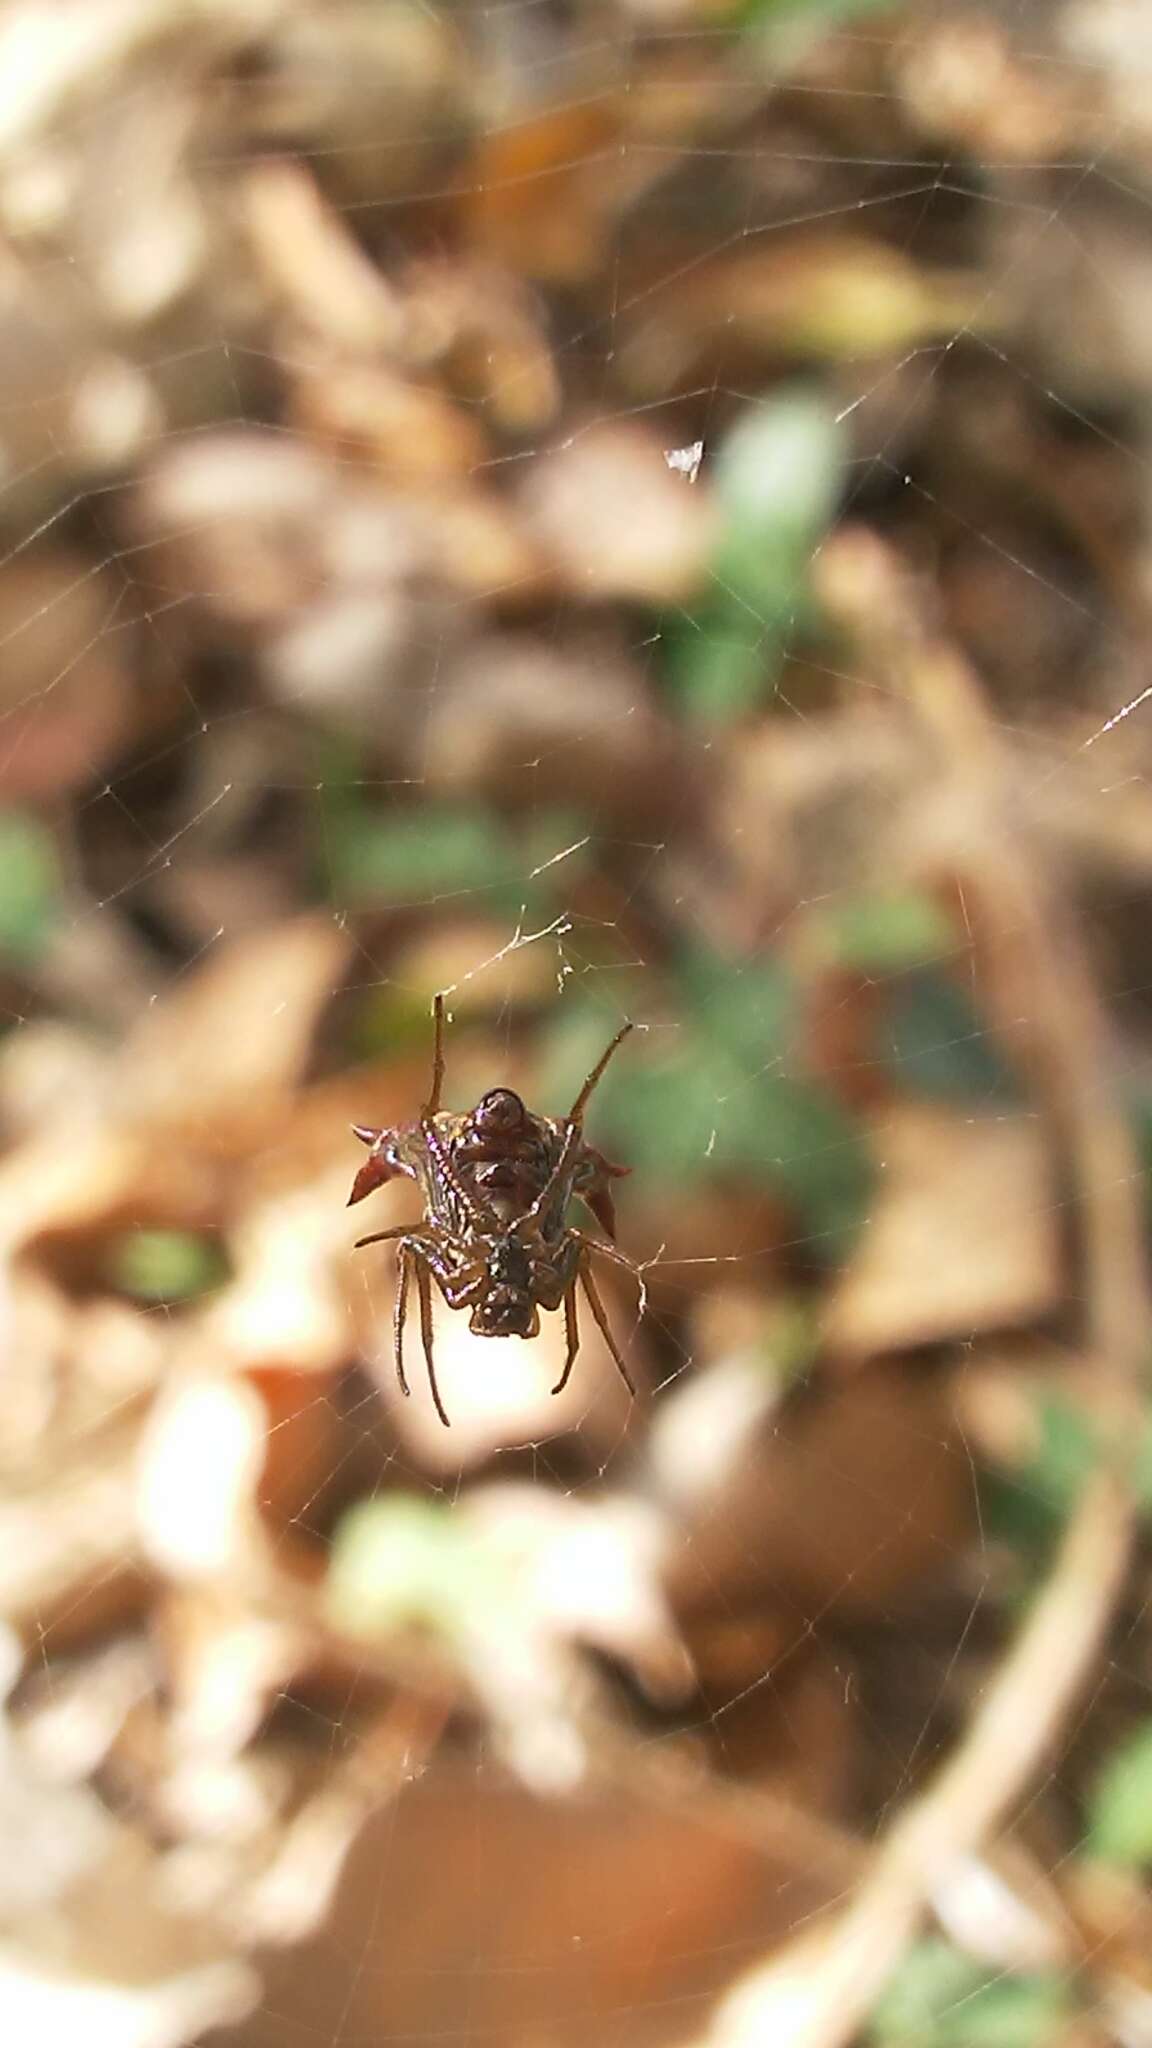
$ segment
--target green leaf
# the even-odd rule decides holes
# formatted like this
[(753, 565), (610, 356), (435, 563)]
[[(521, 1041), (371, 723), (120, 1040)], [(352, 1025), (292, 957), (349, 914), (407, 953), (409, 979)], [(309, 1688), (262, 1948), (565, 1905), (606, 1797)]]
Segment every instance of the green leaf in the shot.
[(1028, 1468), (1028, 1484), (1034, 1490), (1041, 1493), (1066, 1517), (1073, 1507), (1098, 1458), (1097, 1435), (1083, 1409), (1058, 1389), (1049, 1388), (1042, 1392), (1037, 1402), (1041, 1432), (1039, 1447)]
[[(726, 1176), (769, 1188), (791, 1204), (820, 1251), (840, 1257), (863, 1220), (872, 1186), (871, 1164), (859, 1128), (827, 1088), (785, 1071), (794, 1019), (794, 990), (788, 974), (771, 958), (737, 966), (700, 947), (680, 961), (677, 977), (684, 1013), (673, 1042), (659, 1029), (623, 1052), (599, 1085), (590, 1114), (591, 1135), (641, 1175), (681, 1189), (704, 1177)], [(618, 1019), (590, 1006), (570, 1013), (552, 1049), (546, 1098), (565, 1107)]]
[(988, 1532), (1034, 1555), (1046, 1555), (1061, 1532), (1096, 1459), (1098, 1448), (1095, 1432), (1083, 1410), (1059, 1389), (1049, 1385), (1036, 1391), (1035, 1408), (1038, 1436), (1037, 1448), (1022, 1468), (1012, 1472), (992, 1471), (987, 1476), (983, 1491)]
[(780, 616), (775, 622), (736, 618), (730, 605), (719, 603), (694, 615), (692, 634), (685, 630), (669, 635), (671, 645), (667, 668), (669, 685), (693, 719), (712, 726), (732, 723), (754, 708), (773, 687), (779, 664), (780, 626), (796, 595), (791, 583), (782, 595)]
[(912, 2048), (939, 2041), (942, 2017), (959, 2001), (964, 2000), (980, 1980), (980, 1972), (969, 1959), (943, 1938), (929, 1937), (912, 1946), (887, 1988), (873, 2016), (871, 2031), (874, 2039), (888, 2048)]
[(955, 935), (945, 913), (931, 896), (919, 891), (861, 891), (824, 908), (820, 921), (840, 962), (880, 976), (924, 966), (955, 950)]
[(1064, 1979), (1053, 1974), (990, 1977), (985, 1967), (940, 1937), (929, 1937), (913, 1945), (874, 2013), (870, 2033), (878, 2048), (1045, 2048), (1059, 2026), (1070, 2017), (1073, 2005)]
[(791, 1197), (816, 1236), (831, 1240), (828, 1248), (840, 1256), (862, 1222), (873, 1183), (868, 1155), (856, 1124), (825, 1086), (787, 1073), (795, 1016), (795, 990), (790, 975), (773, 959), (737, 965), (700, 949), (681, 962), (680, 978), (708, 1052), (704, 1063), (693, 1062), (697, 1070), (724, 1084), (713, 1101), (724, 1105), (716, 1140), (721, 1158)]
[(830, 1254), (841, 1254), (845, 1237), (859, 1228), (871, 1183), (866, 1154), (855, 1126), (824, 1089), (780, 1074), (751, 1077), (723, 1046), (698, 1031), (686, 1030), (676, 1051), (603, 1081), (598, 1120), (620, 1157), (641, 1175), (684, 1189), (702, 1175), (733, 1174), (790, 1198), (807, 1228)]
[(759, 1341), (755, 1347), (754, 1358), (776, 1387), (794, 1386), (804, 1379), (820, 1353), (822, 1342), (822, 1333), (819, 1314), (815, 1304), (799, 1299), (785, 1298), (765, 1313)]
[(796, 32), (804, 31), (807, 38), (826, 32), (840, 23), (861, 16), (890, 9), (892, 0), (737, 0), (735, 11), (741, 22), (750, 28), (762, 27), (771, 30), (790, 29)]
[(1152, 1514), (1152, 1414), (1146, 1416), (1142, 1433), (1136, 1449), (1133, 1482), (1136, 1495), (1141, 1511), (1144, 1515)]
[(996, 1041), (966, 992), (947, 976), (925, 969), (908, 974), (890, 991), (885, 1020), (885, 1044), (879, 1049), (895, 1085), (908, 1092), (954, 1101), (974, 1101), (1012, 1104), (1021, 1102), (1021, 1089), (1000, 1055)]
[(485, 812), (465, 807), (427, 805), (378, 812), (354, 806), (345, 810), (337, 827), (330, 828), (327, 844), (332, 888), (338, 902), (354, 907), (422, 905), (456, 895), (513, 897), (523, 901), (525, 867), (514, 845), (496, 821)]
[(60, 915), (60, 873), (54, 840), (46, 828), (32, 815), (14, 809), (0, 811), (0, 951), (20, 961), (31, 962), (40, 952)]
[(747, 1076), (777, 1071), (790, 1045), (796, 1010), (796, 991), (793, 979), (777, 960), (769, 958), (736, 964), (702, 946), (681, 957), (676, 978), (703, 1031), (741, 1063)]
[(566, 896), (588, 865), (589, 825), (574, 813), (553, 809), (534, 816), (520, 834), (509, 829), (495, 814), (477, 806), (450, 803), (376, 809), (344, 788), (328, 818), (325, 836), (328, 886), (337, 904), (351, 909), (422, 906), (460, 897), (506, 914), (550, 915), (559, 885)]
[(430, 1002), (425, 991), (385, 981), (361, 993), (347, 1020), (345, 1043), (349, 1057), (358, 1060), (371, 1060), (384, 1056), (391, 1060), (423, 1052), (430, 1057), (432, 1034)]
[(1072, 2014), (1072, 2002), (1065, 1982), (1057, 1977), (1003, 1978), (984, 1985), (970, 1997), (966, 2011), (955, 2015), (955, 2023), (947, 2033), (949, 2048), (1048, 2048), (1060, 2029), (1066, 2025)]
[(804, 558), (831, 521), (840, 497), (845, 453), (844, 433), (825, 394), (802, 385), (785, 387), (770, 399), (746, 409), (715, 453), (712, 475), (723, 524), (713, 566), (718, 577), (751, 603), (779, 589), (781, 569)]
[(113, 1241), (105, 1263), (109, 1285), (139, 1300), (155, 1303), (184, 1301), (201, 1295), (220, 1285), (227, 1276), (226, 1262), (218, 1242), (201, 1234), (171, 1229), (137, 1229)]
[(1152, 1092), (1142, 1090), (1134, 1094), (1130, 1102), (1130, 1109), (1135, 1139), (1143, 1169), (1144, 1193), (1144, 1210), (1146, 1225), (1152, 1231)]
[(447, 1506), (409, 1495), (399, 1495), (358, 1505), (341, 1520), (335, 1538), (327, 1588), (327, 1601), (336, 1624), (352, 1632), (372, 1637), (411, 1628), (451, 1639), (475, 1632), (493, 1634), (516, 1609), (516, 1583), (507, 1558), (494, 1546), (477, 1543), (476, 1537)]
[(774, 685), (786, 638), (811, 616), (808, 570), (812, 550), (832, 519), (841, 493), (844, 453), (843, 433), (826, 398), (806, 386), (791, 386), (743, 413), (718, 450), (712, 476), (722, 526), (711, 560), (709, 591), (691, 617), (667, 626), (669, 687), (690, 716), (712, 724), (730, 721), (753, 707)]
[(1100, 1774), (1089, 1807), (1088, 1843), (1092, 1852), (1103, 1859), (1126, 1866), (1152, 1867), (1152, 1720), (1148, 1721), (1108, 1759)]

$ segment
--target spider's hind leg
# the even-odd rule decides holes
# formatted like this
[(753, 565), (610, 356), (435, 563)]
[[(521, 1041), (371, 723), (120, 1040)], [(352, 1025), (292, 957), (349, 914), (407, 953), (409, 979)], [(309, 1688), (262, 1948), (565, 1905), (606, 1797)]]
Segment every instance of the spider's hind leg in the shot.
[(403, 1359), (403, 1340), (412, 1255), (406, 1246), (401, 1246), (398, 1264), (397, 1288), (394, 1311), (394, 1359), (399, 1384), (404, 1397), (410, 1397), (410, 1388), (405, 1375)]
[(422, 1342), (432, 1398), (439, 1417), (445, 1427), (450, 1427), (450, 1420), (443, 1405), (436, 1380), (433, 1346), (433, 1328), (431, 1286), (427, 1266), (418, 1259), (416, 1263), (416, 1278), (420, 1312)]
[(574, 1231), (575, 1235), (583, 1246), (586, 1257), (597, 1254), (628, 1273), (635, 1279), (638, 1289), (638, 1311), (641, 1318), (647, 1312), (648, 1294), (644, 1268), (614, 1245), (589, 1236), (584, 1231)]
[(635, 1397), (636, 1390), (612, 1332), (605, 1308), (591, 1274), (588, 1254), (586, 1250), (580, 1264), (579, 1277), (582, 1282), (594, 1317), (619, 1372), (631, 1394)]
[(410, 1225), (402, 1225), (379, 1232), (371, 1234), (356, 1241), (353, 1249), (360, 1249), (376, 1243), (394, 1240), (405, 1236), (410, 1229)]
[(579, 1348), (576, 1283), (574, 1278), (564, 1295), (565, 1330), (567, 1346), (565, 1363), (560, 1377), (551, 1390), (553, 1396), (560, 1394), (569, 1380)]

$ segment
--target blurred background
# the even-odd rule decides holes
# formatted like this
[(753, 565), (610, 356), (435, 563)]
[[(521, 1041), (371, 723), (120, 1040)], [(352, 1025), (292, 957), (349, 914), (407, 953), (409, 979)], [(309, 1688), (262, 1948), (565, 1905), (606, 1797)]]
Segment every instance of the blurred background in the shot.
[[(14, 2045), (66, 2031), (89, 2048), (419, 2048), (1147, 2048), (1152, 2042), (1152, 1326), (1146, 1269), (1152, 1133), (1152, 16), (1128, 0), (21, 0), (0, 15), (0, 2031)], [(446, 1104), (462, 1111), (498, 1082), (560, 1116), (613, 1032), (636, 1021), (591, 1104), (588, 1135), (621, 1165), (619, 1240), (647, 1283), (607, 1268), (601, 1283), (636, 1401), (589, 1316), (566, 1391), (561, 1316), (534, 1342), (480, 1340), (438, 1300), (433, 1334), (449, 1429), (432, 1407), (411, 1315), (408, 1402), (392, 1371), (393, 1249), (353, 1243), (419, 1215), (417, 1190), (394, 1183), (349, 1213), (358, 1124), (403, 1123), (427, 1094), (434, 994), (448, 1009)]]

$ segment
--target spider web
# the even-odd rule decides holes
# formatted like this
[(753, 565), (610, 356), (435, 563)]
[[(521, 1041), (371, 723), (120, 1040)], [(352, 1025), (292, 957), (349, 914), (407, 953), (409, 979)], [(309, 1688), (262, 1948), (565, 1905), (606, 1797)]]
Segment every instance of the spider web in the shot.
[[(13, 1328), (34, 1364), (16, 1380), (8, 1474), (22, 1535), (60, 1519), (62, 1560), (12, 1602), (17, 1635), (36, 1644), (14, 1715), (48, 1784), (85, 1785), (150, 1854), (116, 1892), (122, 1923), (157, 1882), (202, 1946), (119, 1929), (88, 1976), (118, 1995), (84, 2010), (97, 2039), (266, 2043), (815, 2041), (788, 1975), (867, 1878), (874, 1849), (963, 1737), (1073, 1509), (1105, 1407), (1068, 1063), (1048, 1072), (1054, 1017), (1081, 985), (1044, 976), (1082, 942), (1137, 1142), (1147, 1114), (1147, 550), (1148, 31), (1137, 7), (766, 6), (735, 25), (674, 8), (579, 10), (515, 0), (501, 7), (13, 10), (2, 203), (12, 243), (0, 565), (7, 964), (0, 1104), (9, 1131)], [(452, 1433), (431, 1412), (410, 1318), (408, 1404), (392, 1379), (392, 1267), (350, 1242), (412, 1213), (392, 1189), (348, 1220), (349, 1123), (414, 1115), (427, 1079), (433, 992), (450, 1006), (446, 1101), (461, 1109), (499, 1079), (557, 1115), (625, 1017), (640, 1023), (589, 1111), (592, 1138), (630, 1165), (619, 1240), (643, 1267), (649, 1305), (604, 1283), (613, 1327), (645, 1390), (633, 1411), (587, 1318), (573, 1383), (553, 1405), (560, 1317), (535, 1346), (480, 1344), (438, 1306), (434, 1342)], [(947, 1863), (875, 2024), (877, 2041), (1146, 2040), (1146, 1900), (1108, 1806), (1148, 1807), (1147, 1778), (1116, 1776), (1148, 1705), (1146, 1600), (1138, 1574), (990, 1842)], [(34, 2025), (54, 1995), (35, 1898), (11, 1908), (12, 2015)], [(321, 1560), (336, 1587), (325, 1640), (265, 1593), (267, 1566), (304, 1586)], [(120, 1995), (128, 1972), (193, 1990), (155, 2011)], [(1051, 916), (1046, 954), (1011, 879), (1021, 858)], [(54, 1485), (107, 1468), (73, 1524)]]

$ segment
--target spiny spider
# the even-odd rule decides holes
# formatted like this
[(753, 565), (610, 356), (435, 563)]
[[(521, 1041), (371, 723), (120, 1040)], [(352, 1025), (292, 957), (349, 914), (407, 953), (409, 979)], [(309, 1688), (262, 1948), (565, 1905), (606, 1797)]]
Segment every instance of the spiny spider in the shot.
[(590, 1073), (565, 1119), (535, 1116), (510, 1088), (495, 1088), (465, 1115), (440, 1109), (444, 1069), (444, 1004), (439, 994), (434, 1003), (434, 1050), (430, 1093), (417, 1122), (383, 1129), (354, 1125), (353, 1132), (370, 1150), (354, 1181), (348, 1204), (355, 1204), (399, 1174), (415, 1180), (424, 1198), (424, 1219), (364, 1237), (356, 1247), (398, 1239), (399, 1272), (394, 1317), (395, 1365), (402, 1393), (410, 1395), (403, 1362), (403, 1340), (409, 1283), (416, 1276), (422, 1340), (432, 1397), (442, 1424), (450, 1426), (437, 1386), (433, 1353), (431, 1275), (451, 1308), (471, 1310), (469, 1329), (479, 1336), (534, 1338), (540, 1330), (540, 1311), (564, 1307), (567, 1354), (552, 1394), (559, 1394), (568, 1382), (579, 1348), (576, 1285), (581, 1284), (619, 1373), (634, 1396), (635, 1392), (589, 1267), (594, 1254), (624, 1268), (639, 1281), (641, 1315), (647, 1297), (641, 1270), (611, 1243), (588, 1235), (565, 1221), (573, 1197), (583, 1200), (611, 1241), (616, 1233), (610, 1181), (630, 1170), (611, 1163), (582, 1139), (585, 1105), (617, 1048), (634, 1026), (625, 1022)]

